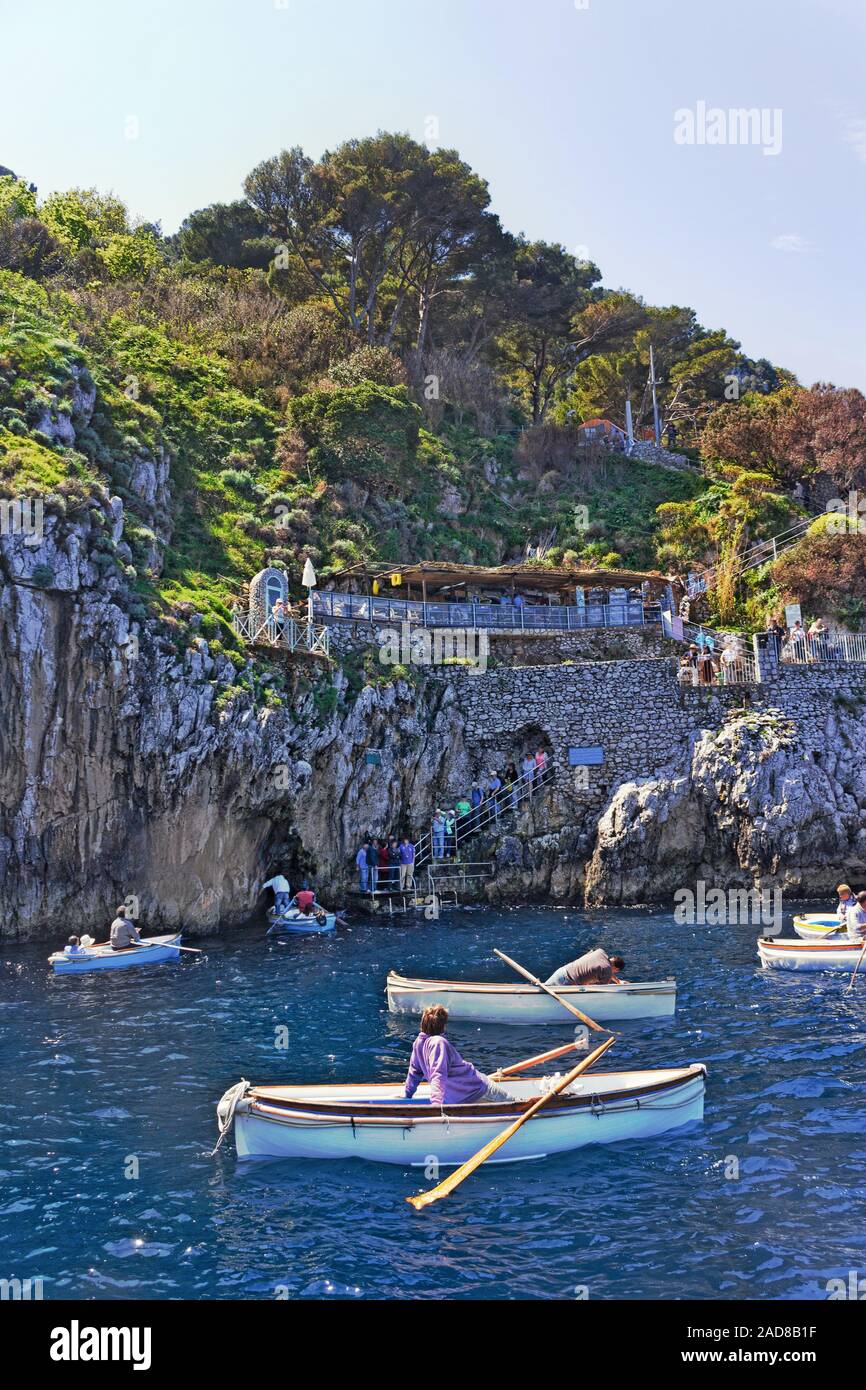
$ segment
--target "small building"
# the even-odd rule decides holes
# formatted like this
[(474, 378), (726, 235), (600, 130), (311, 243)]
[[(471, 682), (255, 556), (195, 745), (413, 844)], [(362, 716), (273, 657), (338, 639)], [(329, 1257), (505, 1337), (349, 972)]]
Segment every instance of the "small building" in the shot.
[(258, 632), (272, 616), (275, 603), (281, 602), (288, 604), (288, 577), (285, 570), (275, 567), (268, 567), (257, 573), (249, 582), (249, 616), (251, 631)]
[(613, 449), (623, 452), (627, 446), (627, 436), (624, 430), (608, 419), (598, 417), (582, 422), (578, 428), (578, 432), (581, 442), (604, 444)]

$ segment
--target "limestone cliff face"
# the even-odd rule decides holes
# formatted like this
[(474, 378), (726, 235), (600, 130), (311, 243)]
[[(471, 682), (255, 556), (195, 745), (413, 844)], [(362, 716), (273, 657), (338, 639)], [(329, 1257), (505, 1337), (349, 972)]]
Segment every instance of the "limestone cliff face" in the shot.
[(588, 902), (633, 902), (665, 899), (697, 878), (718, 886), (778, 887), (793, 894), (831, 893), (840, 877), (862, 878), (866, 856), (866, 734), (861, 718), (840, 712), (827, 712), (823, 751), (805, 751), (797, 739), (795, 725), (775, 710), (733, 716), (720, 731), (706, 730), (693, 738), (688, 752), (654, 777), (620, 785), (599, 823), (595, 849), (587, 869), (586, 892)]
[[(236, 669), (224, 654), (214, 658), (203, 638), (183, 653), (147, 624), (131, 623), (118, 594), (118, 579), (100, 568), (91, 544), (103, 526), (46, 517), (44, 543), (30, 551), (23, 536), (0, 537), (0, 932), (6, 936), (45, 934), (100, 925), (116, 904), (133, 894), (149, 927), (179, 924), (202, 929), (247, 918), (255, 907), (262, 879), (279, 861), (295, 872), (313, 872), (323, 892), (338, 891), (349, 881), (358, 834), (391, 831), (404, 824), (417, 831), (433, 786), (458, 754), (461, 723), (449, 688), (434, 684), (418, 693), (403, 680), (346, 699), (345, 680), (338, 676), (341, 704), (324, 722), (318, 714), (311, 681), (296, 677), (293, 696), (281, 706), (264, 709), (236, 684)], [(380, 764), (367, 767), (366, 749), (380, 748)], [(105, 513), (118, 521), (116, 498)]]
[[(0, 936), (25, 936), (100, 927), (118, 903), (134, 895), (147, 928), (181, 924), (195, 932), (243, 921), (262, 908), (261, 881), (278, 866), (314, 877), (324, 900), (339, 905), (354, 879), (354, 853), (366, 833), (425, 832), (436, 804), (451, 804), (472, 778), (548, 738), (558, 771), (550, 793), (472, 848), (472, 858), (495, 860), (496, 875), (481, 891), (489, 900), (630, 903), (664, 900), (697, 878), (725, 886), (778, 886), (805, 894), (829, 891), (843, 875), (861, 883), (866, 873), (866, 727), (860, 714), (866, 694), (862, 673), (790, 671), (752, 693), (753, 708), (743, 712), (741, 691), (678, 692), (668, 660), (580, 662), (570, 666), (499, 667), (480, 677), (456, 670), (351, 691), (343, 671), (333, 677), (337, 699), (321, 700), (310, 672), (291, 671), (286, 697), (269, 700), (255, 671), (241, 671), (200, 637), (179, 645), (157, 624), (138, 622), (105, 538), (122, 547), (123, 506), (107, 496), (81, 516), (46, 516), (43, 543), (30, 547), (26, 535), (0, 535)], [(605, 760), (582, 787), (566, 763), (569, 745), (601, 744)], [(141, 494), (160, 508), (165, 476), (161, 460), (141, 458), (135, 466)]]

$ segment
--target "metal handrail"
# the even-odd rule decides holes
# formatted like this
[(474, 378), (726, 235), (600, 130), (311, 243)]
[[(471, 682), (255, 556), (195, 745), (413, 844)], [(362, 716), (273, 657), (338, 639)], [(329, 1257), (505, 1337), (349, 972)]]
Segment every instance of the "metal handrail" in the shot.
[(267, 645), (292, 651), (300, 649), (329, 656), (330, 652), (330, 630), (326, 625), (300, 624), (288, 617), (279, 623), (272, 615), (254, 629), (252, 618), (239, 611), (235, 611), (232, 616), (233, 629), (249, 645)]
[(828, 632), (811, 638), (805, 632), (803, 637), (795, 641), (788, 640), (781, 649), (781, 661), (786, 664), (866, 663), (866, 634), (845, 634)]
[[(806, 533), (817, 518), (812, 516), (801, 519), (790, 527), (772, 537), (755, 542), (738, 556), (734, 572), (737, 576), (776, 559), (782, 553), (797, 543)], [(705, 592), (714, 585), (717, 573), (717, 567), (713, 567), (694, 575), (694, 582), (688, 586), (689, 595), (693, 597), (699, 593)]]
[(604, 603), (589, 601), (572, 605), (521, 605), (466, 602), (434, 602), (419, 600), (393, 599), (386, 596), (364, 596), (316, 589), (311, 596), (314, 617), (375, 623), (406, 622), (427, 627), (478, 628), (493, 631), (578, 631), (588, 628), (612, 628), (653, 624), (659, 621), (658, 604), (625, 593), (621, 601)]
[[(540, 773), (534, 773), (532, 779), (521, 776), (502, 786), (495, 798), (488, 798), (464, 816), (455, 818), (453, 837), (455, 850), (460, 843), (478, 832), (493, 820), (498, 820), (504, 815), (516, 810), (520, 803), (531, 799), (535, 793), (553, 781), (555, 769), (549, 760)], [(441, 862), (440, 858), (432, 854), (432, 831), (428, 831), (415, 844), (415, 859), (414, 864), (416, 869), (432, 862)], [(460, 824), (469, 821), (468, 825)]]

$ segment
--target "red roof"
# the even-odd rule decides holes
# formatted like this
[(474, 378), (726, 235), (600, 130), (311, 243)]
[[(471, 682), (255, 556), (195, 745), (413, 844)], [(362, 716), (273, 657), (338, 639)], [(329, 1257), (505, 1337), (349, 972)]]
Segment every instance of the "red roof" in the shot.
[(608, 419), (604, 419), (599, 417), (584, 421), (579, 427), (581, 429), (603, 426), (607, 430), (615, 430), (623, 434), (624, 432), (621, 427)]

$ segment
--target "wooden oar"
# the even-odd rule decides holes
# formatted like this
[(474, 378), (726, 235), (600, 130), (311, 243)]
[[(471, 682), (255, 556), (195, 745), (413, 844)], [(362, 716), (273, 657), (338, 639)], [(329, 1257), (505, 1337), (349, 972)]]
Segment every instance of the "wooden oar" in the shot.
[(854, 982), (865, 954), (866, 954), (866, 938), (864, 938), (864, 944), (856, 964), (846, 991), (847, 993), (853, 989)]
[(492, 1080), (497, 1081), (505, 1077), (516, 1074), (537, 1065), (552, 1061), (570, 1051), (580, 1048), (585, 1045), (584, 1040), (581, 1039), (525, 1060), (497, 1070), (490, 1074)]
[(604, 1028), (579, 1010), (566, 1000), (552, 988), (533, 975), (498, 949), (494, 947), (494, 953), (514, 969), (532, 984), (540, 988), (556, 1000), (566, 1009), (581, 1021), (594, 1030), (599, 1032), (612, 1031)]
[(146, 940), (144, 941), (134, 941), (130, 943), (132, 946), (146, 948), (150, 948), (155, 944), (162, 947), (169, 946), (173, 949), (198, 954), (204, 954), (203, 950), (196, 948), (190, 948), (167, 942), (159, 943), (155, 943)]
[(510, 1125), (437, 1186), (424, 1193), (406, 1199), (417, 1211), (448, 1195), (510, 1139), (518, 1130), (555, 1096), (565, 1089), (617, 1040), (611, 1036), (553, 1086)]

